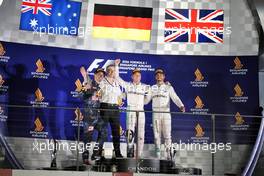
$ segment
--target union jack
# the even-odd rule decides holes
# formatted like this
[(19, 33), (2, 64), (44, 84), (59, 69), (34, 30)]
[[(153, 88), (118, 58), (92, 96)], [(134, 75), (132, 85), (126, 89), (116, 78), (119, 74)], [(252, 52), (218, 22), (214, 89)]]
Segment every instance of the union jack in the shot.
[(25, 13), (32, 10), (32, 14), (38, 14), (39, 11), (48, 16), (51, 16), (51, 14), (50, 10), (52, 10), (52, 3), (49, 2), (52, 0), (22, 0), (22, 10), (21, 8), (22, 13)]
[(165, 39), (165, 42), (181, 42), (202, 43), (223, 43), (224, 21), (224, 10), (210, 10), (188, 9), (165, 9), (165, 31), (164, 35)]

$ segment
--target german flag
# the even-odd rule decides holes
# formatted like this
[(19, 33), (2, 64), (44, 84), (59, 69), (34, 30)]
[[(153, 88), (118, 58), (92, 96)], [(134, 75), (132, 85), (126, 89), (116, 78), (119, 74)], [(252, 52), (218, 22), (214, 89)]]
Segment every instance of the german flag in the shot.
[(152, 21), (152, 8), (133, 7), (123, 6), (109, 5), (95, 4), (94, 13), (93, 26), (92, 33), (93, 37), (98, 38), (110, 38), (114, 39), (133, 40), (149, 41), (150, 40)]

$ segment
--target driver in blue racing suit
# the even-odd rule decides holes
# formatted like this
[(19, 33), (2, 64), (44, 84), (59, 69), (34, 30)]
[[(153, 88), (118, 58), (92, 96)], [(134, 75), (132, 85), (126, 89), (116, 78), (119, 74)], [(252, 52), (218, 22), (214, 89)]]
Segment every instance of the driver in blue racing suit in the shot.
[[(100, 89), (99, 84), (104, 77), (105, 73), (103, 69), (97, 69), (94, 74), (94, 80), (91, 80), (86, 71), (84, 67), (81, 67), (80, 71), (82, 75), (84, 80), (83, 84), (82, 95), (84, 103), (84, 115), (83, 124), (84, 122), (83, 131), (84, 134), (83, 139), (84, 145), (86, 146), (92, 142), (93, 134), (94, 130), (98, 131), (97, 143), (99, 145), (95, 148), (94, 146), (92, 157), (91, 155), (91, 160), (100, 159), (100, 158), (102, 154), (103, 144), (107, 137), (107, 130), (105, 127), (104, 122), (100, 117), (100, 113), (98, 109), (100, 108)], [(89, 159), (89, 150), (84, 149), (86, 150), (83, 153), (83, 162), (86, 164), (90, 164)]]

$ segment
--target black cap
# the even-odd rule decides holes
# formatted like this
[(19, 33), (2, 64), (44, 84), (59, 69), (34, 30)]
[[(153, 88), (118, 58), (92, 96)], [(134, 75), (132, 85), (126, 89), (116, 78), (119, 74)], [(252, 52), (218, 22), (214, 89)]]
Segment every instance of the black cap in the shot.
[(105, 74), (105, 72), (103, 68), (97, 68), (94, 73), (96, 74), (100, 72), (103, 72), (101, 73)]
[(159, 73), (164, 74), (166, 73), (162, 70), (164, 69), (159, 68), (155, 70), (155, 75)]
[(136, 68), (132, 71), (132, 74), (139, 73), (141, 73), (140, 69)]

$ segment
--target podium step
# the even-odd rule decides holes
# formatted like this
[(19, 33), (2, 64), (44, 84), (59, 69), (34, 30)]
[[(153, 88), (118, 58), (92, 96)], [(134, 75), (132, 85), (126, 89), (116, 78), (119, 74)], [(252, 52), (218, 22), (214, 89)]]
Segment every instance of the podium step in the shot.
[(137, 160), (132, 158), (121, 158), (117, 159), (102, 159), (101, 161), (97, 161), (93, 167), (92, 168), (93, 171), (100, 172), (127, 172), (148, 173), (161, 173), (165, 174), (196, 175), (200, 175), (202, 174), (202, 170), (198, 168), (191, 168), (175, 167), (173, 162), (171, 161), (164, 160), (150, 159), (141, 159)]

